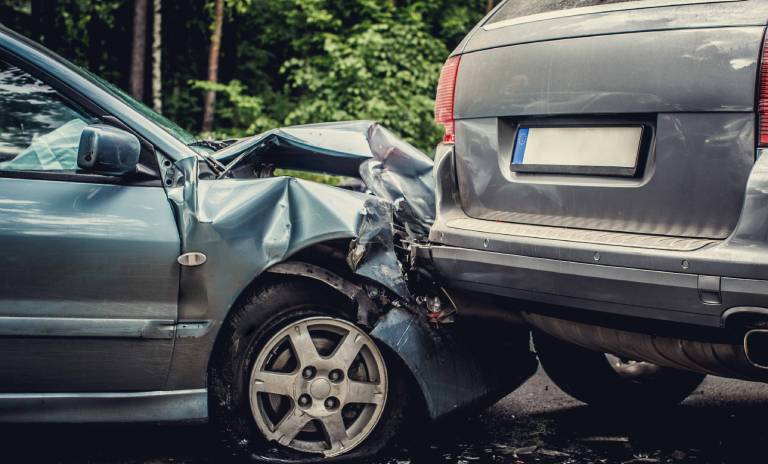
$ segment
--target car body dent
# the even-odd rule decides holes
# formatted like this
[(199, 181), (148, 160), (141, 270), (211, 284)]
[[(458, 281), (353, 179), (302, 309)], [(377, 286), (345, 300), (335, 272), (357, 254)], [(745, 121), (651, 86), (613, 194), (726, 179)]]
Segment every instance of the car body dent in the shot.
[[(207, 262), (195, 267), (181, 266), (179, 317), (180, 322), (207, 320), (216, 321), (213, 328), (202, 337), (184, 340), (185, 348), (200, 354), (193, 361), (179, 350), (172, 364), (169, 387), (175, 389), (198, 388), (204, 385), (207, 356), (213, 345), (221, 321), (245, 289), (266, 270), (311, 246), (332, 241), (349, 241), (351, 250), (348, 258), (354, 274), (383, 286), (396, 298), (407, 300), (411, 298), (400, 263), (394, 252), (393, 211), (391, 202), (373, 196), (290, 177), (201, 179), (201, 161), (192, 156), (179, 161), (173, 166), (181, 178), (167, 191), (174, 210), (181, 237), (181, 253), (203, 253)], [(304, 154), (313, 153), (306, 144)], [(240, 158), (240, 163), (257, 162)]]
[[(228, 308), (234, 301), (231, 286), (241, 290), (255, 277), (271, 266), (314, 244), (341, 239), (360, 239), (364, 247), (377, 240), (386, 247), (387, 238), (392, 236), (392, 208), (388, 203), (376, 197), (290, 177), (275, 177), (259, 179), (236, 179), (202, 180), (197, 179), (198, 159), (188, 158), (176, 164), (177, 168), (184, 173), (184, 185), (169, 190), (169, 195), (176, 212), (181, 231), (183, 253), (200, 252), (208, 256), (205, 264), (195, 268), (184, 268), (191, 274), (198, 270), (205, 276), (211, 307)], [(404, 299), (410, 296), (397, 260), (376, 259), (375, 254), (369, 257), (379, 266), (393, 266), (392, 271), (367, 271), (368, 259), (362, 258), (357, 265), (358, 270), (373, 275), (388, 275), (388, 279), (379, 282)]]
[[(499, 334), (504, 340), (486, 332), (486, 327), (480, 327), (481, 335), (463, 323), (447, 326), (438, 326), (429, 322), (424, 313), (399, 307), (389, 307), (387, 311), (376, 305), (363, 288), (319, 266), (302, 262), (288, 261), (273, 266), (267, 271), (274, 274), (300, 276), (322, 282), (346, 296), (358, 309), (358, 318), (365, 316), (359, 323), (365, 326), (375, 317), (371, 336), (395, 354), (411, 373), (422, 396), (428, 417), (435, 419), (472, 404), (493, 401), (515, 389), (535, 372), (538, 362), (528, 346), (527, 329), (518, 325), (511, 330), (517, 329), (519, 333), (510, 336), (510, 332)], [(515, 359), (514, 368), (500, 368), (508, 363), (509, 359)]]
[(356, 264), (358, 275), (379, 276), (379, 284), (401, 298), (410, 298), (400, 265), (392, 249), (392, 209), (389, 203), (376, 197), (290, 177), (204, 180), (199, 179), (199, 160), (191, 156), (176, 163), (175, 167), (184, 177), (177, 185), (168, 189), (168, 196), (174, 210), (181, 237), (181, 253), (200, 252), (207, 257), (205, 264), (192, 267), (181, 266), (179, 305), (180, 322), (206, 320), (214, 321), (214, 327), (202, 337), (176, 341), (184, 348), (174, 352), (168, 387), (174, 389), (202, 388), (205, 384), (207, 362), (221, 322), (242, 292), (268, 268), (313, 245), (336, 240), (354, 240), (362, 255)]
[[(520, 365), (500, 376), (497, 363), (475, 361), (479, 351), (487, 361), (503, 355), (493, 344), (479, 341), (472, 346), (458, 342), (462, 328), (431, 326), (405, 276), (406, 272), (395, 251), (395, 213), (401, 212), (408, 240), (423, 238), (434, 218), (434, 192), (431, 160), (374, 122), (356, 122), (278, 129), (231, 148), (226, 156), (216, 157), (229, 168), (222, 179), (201, 179), (199, 159), (185, 158), (174, 165), (184, 178), (168, 191), (180, 229), (182, 253), (203, 253), (206, 257), (205, 264), (181, 268), (180, 321), (208, 320), (221, 321), (243, 291), (265, 271), (274, 276), (298, 276), (321, 281), (345, 295), (356, 309), (358, 322), (372, 328), (372, 336), (398, 356), (409, 369), (422, 392), (429, 415), (435, 418), (479, 400), (508, 393), (533, 373), (536, 362), (525, 345), (519, 352)], [(379, 195), (364, 194), (290, 177), (243, 178), (246, 172), (260, 172), (252, 167), (265, 163), (307, 170), (328, 171), (329, 158), (346, 160), (338, 164), (341, 174), (351, 174), (353, 165), (361, 171), (368, 187)], [(203, 353), (211, 351), (218, 327), (201, 337), (176, 341), (187, 346), (172, 363), (171, 379), (176, 390), (203, 387), (206, 364), (198, 357), (196, 372), (190, 372), (189, 349)], [(352, 278), (345, 278), (317, 265), (291, 260), (298, 252), (314, 245), (340, 240), (350, 242), (347, 260)], [(370, 285), (388, 294), (387, 305), (367, 293)], [(184, 375), (172, 371), (177, 367), (186, 371)], [(353, 140), (335, 140), (344, 136)]]
[(432, 175), (433, 162), (429, 157), (376, 122), (370, 121), (350, 121), (303, 125), (274, 129), (240, 141), (218, 152), (213, 157), (226, 168), (217, 177), (251, 177), (259, 166), (266, 166), (328, 173), (346, 176), (361, 177), (369, 190), (376, 196), (390, 201), (395, 207), (395, 215), (412, 237), (425, 237), (435, 217), (434, 194), (434, 183)]
[(373, 157), (362, 163), (359, 170), (361, 177), (370, 190), (377, 196), (389, 200), (395, 207), (395, 216), (404, 226), (409, 237), (420, 239), (426, 236), (435, 219), (435, 187), (433, 173), (434, 162), (411, 145), (397, 137), (385, 128), (377, 124), (373, 124), (367, 129), (368, 139)]
[(226, 172), (233, 172), (242, 167), (262, 163), (266, 163), (289, 169), (318, 171), (347, 176), (357, 176), (359, 164), (373, 157), (366, 133), (375, 123), (368, 121), (341, 122), (312, 124), (273, 129), (242, 140), (214, 154), (215, 159), (226, 166)]

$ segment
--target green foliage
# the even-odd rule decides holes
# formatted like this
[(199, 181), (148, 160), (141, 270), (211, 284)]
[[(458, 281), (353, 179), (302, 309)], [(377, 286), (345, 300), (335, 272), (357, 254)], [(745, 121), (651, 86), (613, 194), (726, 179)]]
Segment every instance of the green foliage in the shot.
[(214, 83), (207, 81), (194, 81), (190, 83), (195, 88), (205, 91), (211, 90), (216, 91), (219, 98), (226, 97), (226, 104), (220, 105), (217, 114), (220, 121), (225, 121), (231, 129), (227, 134), (231, 136), (242, 136), (261, 132), (274, 127), (279, 123), (269, 117), (266, 106), (262, 97), (243, 94), (246, 87), (238, 80), (232, 80), (228, 84)]
[[(487, 0), (225, 0), (225, 19), (221, 55), (219, 84), (204, 83), (214, 0), (190, 0), (182, 2), (164, 1), (163, 6), (163, 107), (166, 116), (195, 133), (199, 130), (202, 114), (202, 96), (209, 88), (218, 91), (214, 136), (227, 137), (248, 135), (282, 125), (352, 119), (377, 119), (429, 154), (441, 136), (432, 120), (433, 101), (439, 70), (448, 54), (485, 12)], [(0, 0), (1, 21), (122, 87), (128, 88), (133, 0)]]
[(246, 13), (253, 3), (253, 0), (225, 0), (225, 6), (230, 9), (232, 13), (238, 14), (242, 14)]
[(364, 11), (373, 16), (348, 28), (338, 26), (338, 18), (323, 10), (324, 15), (314, 11), (306, 16), (319, 18), (329, 30), (313, 36), (322, 43), (305, 42), (299, 45), (309, 53), (287, 60), (281, 70), (287, 78), (287, 88), (295, 98), (295, 107), (286, 117), (286, 123), (294, 124), (328, 120), (371, 119), (380, 121), (427, 150), (433, 145), (440, 135), (432, 119), (434, 91), (442, 62), (448, 54), (445, 44), (427, 32), (420, 14), (412, 8), (396, 10), (392, 7), (386, 8), (387, 2), (372, 2), (368, 0), (358, 0), (357, 11)]

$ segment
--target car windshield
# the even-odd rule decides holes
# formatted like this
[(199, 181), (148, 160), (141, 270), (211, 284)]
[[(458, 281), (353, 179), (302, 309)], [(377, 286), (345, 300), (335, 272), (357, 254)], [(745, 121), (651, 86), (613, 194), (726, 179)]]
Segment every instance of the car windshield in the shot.
[[(145, 117), (150, 120), (187, 145), (191, 145), (198, 141), (196, 137), (169, 119), (153, 110), (143, 103), (137, 100), (116, 86), (105, 80), (99, 76), (83, 68), (79, 69), (108, 92)], [(204, 150), (205, 147), (194, 146), (194, 150)]]

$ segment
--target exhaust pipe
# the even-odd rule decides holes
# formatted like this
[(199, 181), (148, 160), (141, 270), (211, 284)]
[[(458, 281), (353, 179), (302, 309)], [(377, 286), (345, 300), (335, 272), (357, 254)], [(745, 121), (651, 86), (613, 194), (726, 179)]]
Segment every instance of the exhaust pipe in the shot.
[(754, 329), (748, 331), (744, 337), (744, 350), (748, 361), (757, 368), (768, 370), (768, 329)]
[(522, 316), (529, 325), (550, 335), (590, 350), (609, 353), (629, 359), (646, 362), (666, 367), (755, 381), (768, 382), (768, 328), (751, 330), (731, 341), (711, 341), (691, 339), (673, 338), (592, 325), (581, 322), (565, 320), (534, 313), (522, 312)]

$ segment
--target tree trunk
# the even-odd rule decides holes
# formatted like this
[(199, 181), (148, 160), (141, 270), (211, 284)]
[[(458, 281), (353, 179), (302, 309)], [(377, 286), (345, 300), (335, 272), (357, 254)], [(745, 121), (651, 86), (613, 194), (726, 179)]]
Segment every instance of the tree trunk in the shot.
[[(214, 24), (209, 54), (208, 69), (208, 81), (214, 83), (218, 83), (218, 71), (224, 12), (224, 0), (215, 0), (215, 5)], [(202, 132), (208, 132), (212, 131), (213, 127), (214, 114), (216, 95), (215, 91), (210, 90), (205, 94), (204, 103), (204, 111), (202, 127)]]
[(162, 113), (162, 68), (161, 70), (162, 61), (162, 0), (153, 0), (153, 17), (152, 62), (152, 103), (153, 109), (159, 113)]
[(144, 79), (146, 43), (146, 28), (147, 0), (135, 0), (134, 7), (133, 30), (133, 35), (131, 59), (130, 82), (130, 91), (133, 97), (142, 101), (144, 92)]
[(495, 1), (493, 0), (487, 0), (486, 13), (490, 13), (493, 9), (495, 5)]

